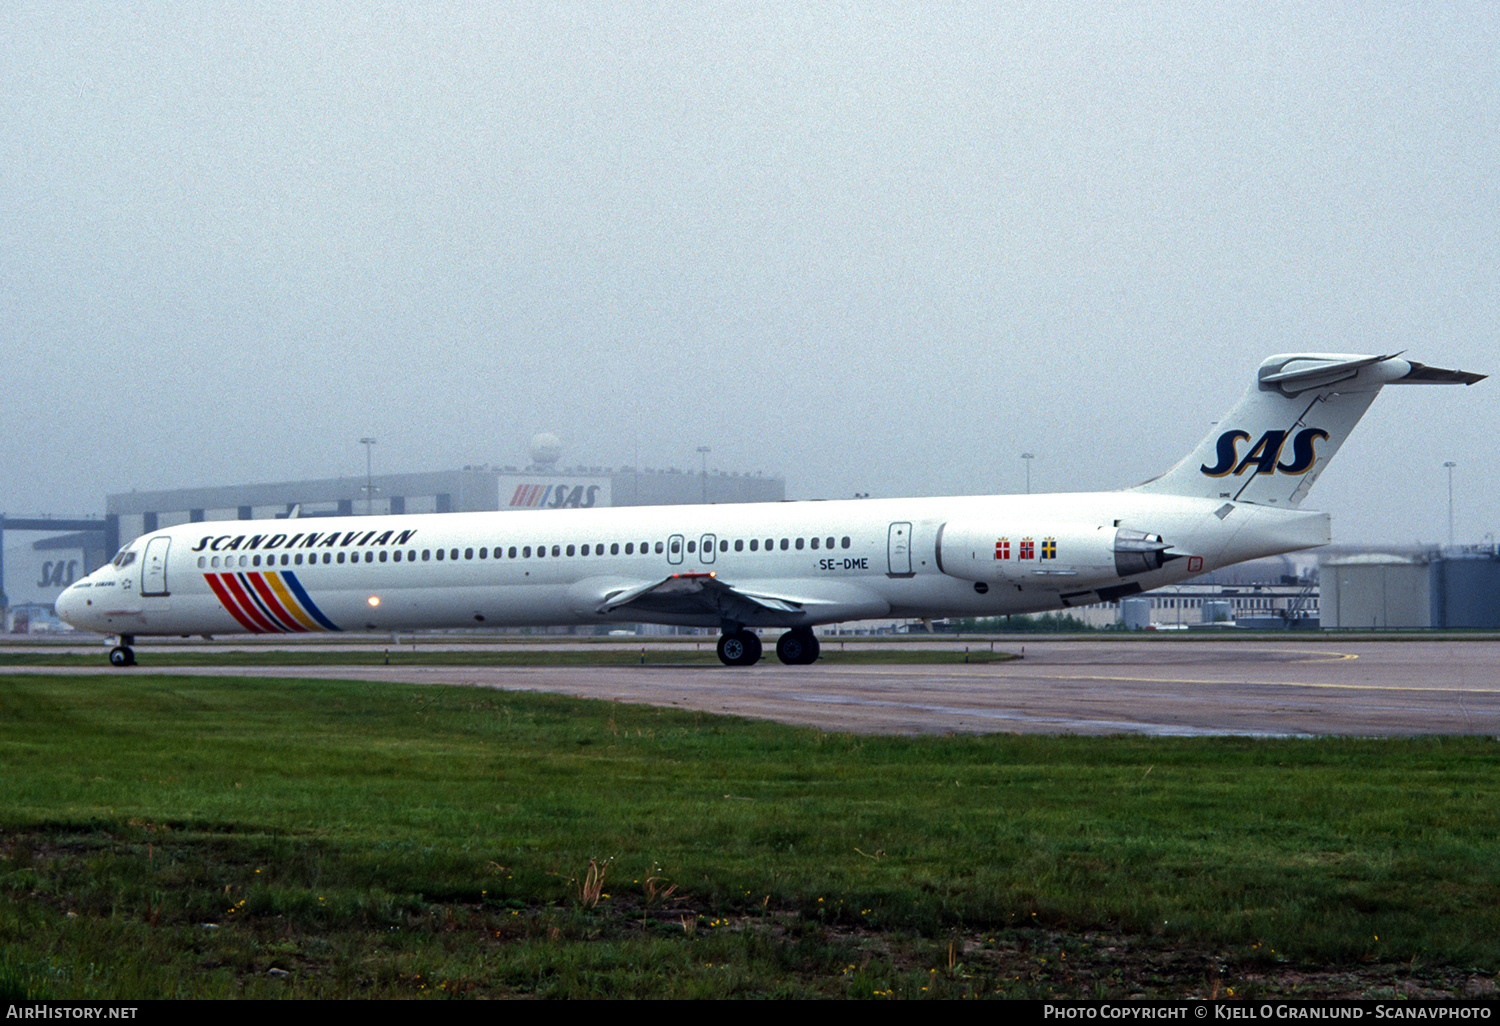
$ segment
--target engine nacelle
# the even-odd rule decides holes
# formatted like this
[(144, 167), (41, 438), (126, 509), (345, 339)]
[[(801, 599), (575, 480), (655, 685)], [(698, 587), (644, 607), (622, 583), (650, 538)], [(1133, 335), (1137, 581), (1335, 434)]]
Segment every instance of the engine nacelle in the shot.
[(1165, 552), (1170, 546), (1158, 535), (1111, 525), (1053, 527), (1047, 534), (1033, 530), (1019, 531), (992, 521), (949, 521), (938, 531), (936, 556), (939, 569), (952, 577), (989, 583), (1035, 583), (1055, 576), (1059, 585), (1074, 591), (1095, 584), (1112, 584), (1118, 580), (1158, 569), (1170, 558)]

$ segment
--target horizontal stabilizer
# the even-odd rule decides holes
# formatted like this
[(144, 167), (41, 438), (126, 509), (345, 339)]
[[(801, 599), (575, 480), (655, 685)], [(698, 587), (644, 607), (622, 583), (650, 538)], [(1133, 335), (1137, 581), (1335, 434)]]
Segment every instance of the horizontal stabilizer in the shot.
[(1470, 385), (1484, 379), (1486, 375), (1470, 372), (1431, 367), (1415, 362), (1409, 362), (1411, 369), (1408, 374), (1392, 383), (1399, 384), (1457, 384)]
[(1287, 396), (1295, 396), (1311, 389), (1319, 388), (1354, 379), (1361, 369), (1394, 359), (1394, 356), (1367, 356), (1359, 357), (1310, 354), (1284, 358), (1284, 362), (1278, 364), (1274, 358), (1262, 365), (1257, 376), (1262, 388), (1273, 388)]

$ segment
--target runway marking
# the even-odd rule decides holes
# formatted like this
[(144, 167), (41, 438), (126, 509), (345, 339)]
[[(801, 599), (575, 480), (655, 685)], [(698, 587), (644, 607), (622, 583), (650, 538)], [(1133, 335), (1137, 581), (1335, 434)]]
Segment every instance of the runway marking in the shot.
[(1147, 678), (1108, 676), (1058, 675), (1030, 678), (1036, 680), (1050, 679), (1111, 681), (1137, 683), (1175, 683), (1201, 685), (1260, 686), (1272, 686), (1313, 689), (1336, 689), (1390, 691), (1411, 691), (1425, 693), (1441, 693), (1448, 692), (1482, 694), (1500, 694), (1500, 688), (1457, 686), (1438, 686), (1355, 684), (1324, 682), (1259, 681), (1249, 680), (1205, 680), (1161, 677)]
[[(962, 675), (956, 679), (976, 679), (987, 680), (1006, 679), (1033, 682), (1051, 680), (1195, 685), (1200, 686), (1258, 686), (1342, 690), (1406, 691), (1426, 693), (1500, 694), (1500, 687), (1391, 685), (1244, 679), (1221, 680), (1169, 677), (1135, 677), (1119, 675), (1096, 675), (1053, 672), (1037, 667), (1039, 672), (1022, 676), (1008, 676), (1002, 673), (981, 677), (977, 674)], [(911, 669), (862, 667), (857, 670), (829, 667), (834, 672), (856, 672), (861, 676), (902, 676), (912, 680)], [(954, 669), (944, 667), (921, 667), (924, 676), (936, 676)], [(1358, 654), (1339, 654), (1333, 657), (1316, 661), (1350, 660), (1359, 658)], [(1007, 669), (1013, 663), (979, 665)]]

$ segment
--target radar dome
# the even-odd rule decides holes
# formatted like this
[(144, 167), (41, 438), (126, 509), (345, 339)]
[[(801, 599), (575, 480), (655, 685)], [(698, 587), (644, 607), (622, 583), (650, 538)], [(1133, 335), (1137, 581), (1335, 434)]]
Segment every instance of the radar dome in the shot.
[(532, 463), (538, 467), (548, 467), (557, 462), (562, 452), (562, 442), (553, 434), (544, 432), (536, 435), (530, 440), (529, 453)]

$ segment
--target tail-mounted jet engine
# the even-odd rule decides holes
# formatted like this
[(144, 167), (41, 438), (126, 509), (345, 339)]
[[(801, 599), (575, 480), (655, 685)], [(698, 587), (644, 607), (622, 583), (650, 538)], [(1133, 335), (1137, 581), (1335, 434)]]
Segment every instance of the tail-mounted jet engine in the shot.
[(1147, 572), (1161, 568), (1167, 560), (1175, 557), (1165, 555), (1169, 547), (1159, 535), (1119, 528), (1116, 533), (1114, 541), (1115, 568), (1120, 577), (1126, 577)]
[(1169, 545), (1159, 535), (1111, 525), (1088, 528), (1059, 528), (1050, 533), (1012, 530), (993, 522), (955, 521), (945, 523), (938, 532), (936, 557), (940, 571), (960, 579), (993, 583), (1034, 581), (1039, 578), (1056, 577), (1059, 584), (1072, 588), (1091, 583), (1106, 583), (1156, 570), (1177, 556), (1168, 554)]

